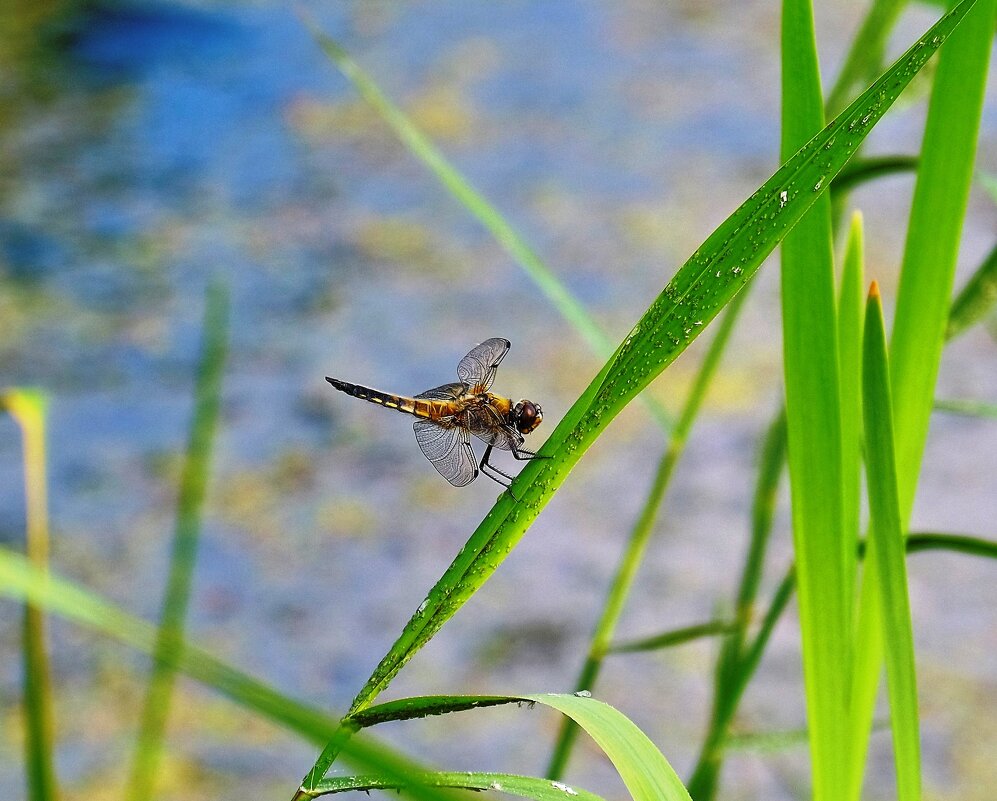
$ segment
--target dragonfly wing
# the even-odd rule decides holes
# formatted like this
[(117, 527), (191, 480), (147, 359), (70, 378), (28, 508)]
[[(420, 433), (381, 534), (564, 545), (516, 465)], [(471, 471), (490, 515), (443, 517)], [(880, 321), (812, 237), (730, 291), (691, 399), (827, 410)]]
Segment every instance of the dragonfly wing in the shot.
[(451, 383), (427, 390), (415, 396), (419, 399), (454, 400), (458, 399), (465, 393), (466, 389), (464, 385), (460, 383)]
[(413, 427), (417, 441), (424, 454), (442, 476), (455, 486), (465, 486), (475, 479), (478, 473), (477, 465), (467, 429), (461, 427), (441, 425), (435, 421), (420, 419), (415, 422)]
[(493, 383), (498, 366), (510, 348), (510, 342), (503, 338), (491, 338), (474, 347), (460, 362), (457, 369), (458, 379), (474, 393), (486, 392)]
[(472, 434), (493, 447), (502, 450), (510, 451), (519, 448), (525, 441), (523, 436), (516, 430), (498, 420), (496, 415), (496, 421), (484, 420), (477, 417), (471, 420), (469, 428)]

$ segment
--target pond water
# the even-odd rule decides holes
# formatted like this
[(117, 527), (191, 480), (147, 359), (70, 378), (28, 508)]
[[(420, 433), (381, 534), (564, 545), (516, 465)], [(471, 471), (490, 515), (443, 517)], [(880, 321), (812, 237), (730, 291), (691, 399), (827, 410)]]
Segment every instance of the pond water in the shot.
[[(400, 146), (322, 55), (291, 8), (281, 2), (87, 3), (4, 0), (0, 35), (0, 385), (39, 385), (51, 395), (49, 445), (54, 568), (149, 619), (158, 613), (169, 556), (176, 481), (191, 409), (205, 287), (221, 279), (232, 294), (231, 352), (189, 624), (191, 637), (235, 665), (325, 709), (342, 710), (493, 501), (499, 487), (483, 479), (461, 491), (447, 486), (420, 455), (407, 420), (333, 392), (326, 374), (409, 394), (453, 379), (456, 362), (472, 344), (494, 335), (513, 340), (496, 389), (542, 401), (547, 420), (532, 438), (538, 446), (600, 364), (504, 252)], [(307, 3), (307, 7), (516, 227), (617, 341), (700, 241), (773, 171), (778, 138), (778, 10), (773, 2)], [(390, 695), (571, 690), (605, 588), (661, 452), (663, 436), (637, 404), (597, 443), (497, 575), (396, 679)], [(620, 635), (634, 636), (706, 620), (732, 593), (745, 543), (756, 442), (779, 402), (778, 278), (774, 262), (764, 268), (676, 479)], [(910, 560), (922, 683), (927, 786), (935, 798), (983, 799), (997, 782), (993, 760), (997, 635), (992, 567), (965, 557), (931, 554)], [(147, 662), (115, 644), (52, 620), (60, 774), (68, 798), (119, 798)], [(162, 799), (285, 797), (315, 757), (314, 749), (183, 681), (173, 707)], [(713, 645), (700, 643), (677, 650), (610, 661), (595, 693), (633, 717), (685, 776), (707, 718)], [(997, 513), (997, 429), (992, 422), (936, 417), (914, 528), (992, 535)], [(385, 728), (383, 735), (415, 756), (451, 768), (541, 773), (558, 721), (538, 711), (495, 710)], [(780, 625), (738, 724), (743, 732), (794, 729), (804, 724), (795, 616)], [(5, 601), (0, 619), (0, 797), (22, 798), (18, 613)], [(869, 271), (892, 299), (911, 181), (901, 176), (855, 194), (868, 222)], [(728, 760), (725, 799), (804, 797), (805, 747), (776, 754), (736, 753)], [(981, 328), (949, 348), (940, 381), (944, 397), (997, 398), (994, 341)], [(7, 418), (0, 420), (0, 542), (18, 548), (24, 534), (19, 436)], [(979, 189), (973, 196), (959, 276), (967, 276), (993, 244), (995, 207)], [(862, 7), (851, 0), (820, 9), (818, 28), (831, 76)], [(920, 134), (921, 105), (908, 103), (879, 126), (871, 150), (913, 152)], [(607, 765), (582, 743), (569, 778), (612, 798), (623, 793)], [(699, 342), (653, 388), (662, 403), (677, 409), (702, 350)], [(991, 86), (980, 147), (980, 169), (997, 173), (997, 104)], [(875, 735), (871, 782), (882, 795), (890, 785), (889, 735)], [(790, 556), (784, 501), (765, 587), (774, 586)], [(915, 8), (897, 29), (896, 52), (930, 23), (930, 11)]]

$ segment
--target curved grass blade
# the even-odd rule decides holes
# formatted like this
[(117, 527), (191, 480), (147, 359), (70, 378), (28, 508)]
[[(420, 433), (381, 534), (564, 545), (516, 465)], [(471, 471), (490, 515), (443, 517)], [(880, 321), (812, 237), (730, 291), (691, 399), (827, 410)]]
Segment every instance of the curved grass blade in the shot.
[[(55, 734), (50, 666), (45, 641), (45, 620), (41, 609), (30, 602), (25, 605), (23, 627), (24, 689), (24, 705), (26, 721), (25, 752), (28, 793), (31, 801), (48, 801), (59, 796), (53, 758)], [(49, 562), (49, 539), (47, 493), (46, 426), (47, 397), (38, 390), (14, 389), (0, 395), (0, 409), (6, 410), (21, 428), (24, 465), (26, 520), (26, 554), (31, 563), (43, 574), (47, 574)]]
[[(639, 516), (632, 529), (612, 580), (601, 612), (590, 641), (588, 654), (575, 684), (575, 690), (593, 690), (646, 549), (654, 530), (659, 511), (675, 469), (684, 451), (688, 437), (730, 337), (740, 310), (749, 293), (745, 291), (735, 296), (728, 306), (700, 366), (658, 466), (649, 492)], [(546, 774), (548, 778), (557, 779), (564, 773), (578, 729), (571, 719), (564, 719)]]
[(453, 696), (438, 695), (406, 698), (372, 706), (350, 718), (359, 727), (367, 727), (390, 721), (407, 720), (514, 703), (535, 703), (526, 698), (507, 696)]
[[(433, 772), (420, 776), (420, 782), (425, 786), (480, 791), (494, 791), (541, 801), (603, 801), (602, 797), (588, 791), (551, 780), (505, 773), (451, 772)], [(374, 776), (330, 777), (320, 782), (311, 797), (353, 791), (400, 789), (400, 786)]]
[[(504, 492), (418, 609), (355, 699), (348, 714), (354, 714), (369, 706), (395, 675), (488, 578), (510, 552), (586, 450), (618, 414), (687, 347), (754, 274), (771, 251), (809, 209), (913, 77), (962, 20), (977, 0), (965, 0), (942, 18), (839, 117), (806, 144), (712, 234), (677, 273), (632, 330), (618, 350), (567, 413), (540, 450), (545, 458), (530, 460), (513, 483), (511, 492)], [(323, 777), (336, 757), (336, 746), (331, 742), (302, 782), (309, 789)]]
[(195, 391), (195, 407), (177, 504), (177, 515), (167, 589), (164, 599), (152, 670), (146, 694), (126, 796), (133, 801), (142, 801), (153, 796), (156, 776), (175, 678), (175, 668), (168, 663), (166, 651), (182, 638), (201, 525), (201, 513), (210, 471), (211, 451), (219, 413), (221, 384), (226, 352), (228, 304), (226, 291), (219, 285), (211, 285), (206, 295), (200, 362)]
[(948, 340), (954, 338), (985, 317), (993, 308), (997, 300), (997, 246), (995, 246), (959, 293), (953, 302), (949, 314), (945, 335)]
[(870, 506), (871, 530), (867, 562), (875, 567), (881, 605), (898, 794), (898, 801), (919, 801), (921, 796), (919, 731), (913, 638), (895, 458), (889, 371), (881, 301), (877, 284), (873, 281), (867, 306), (863, 352), (863, 413), (865, 428), (868, 497)]
[(619, 711), (601, 701), (579, 695), (539, 694), (524, 697), (555, 709), (568, 716), (589, 734), (614, 765), (634, 801), (690, 801), (688, 793), (672, 767), (658, 749), (637, 726)]
[[(527, 694), (520, 696), (431, 696), (403, 699), (372, 707), (350, 719), (356, 725), (369, 725), (390, 720), (402, 720), (502, 704), (536, 703), (550, 707), (569, 717), (590, 735), (613, 763), (635, 801), (669, 801), (673, 799), (688, 800), (688, 795), (674, 771), (656, 746), (623, 714), (609, 705), (585, 695), (543, 694)], [(332, 785), (320, 781), (298, 797), (314, 797)], [(573, 795), (572, 789), (549, 779), (539, 781), (568, 795)]]
[[(503, 249), (515, 260), (563, 318), (573, 326), (596, 354), (606, 359), (613, 352), (611, 343), (586, 310), (502, 215), (445, 157), (403, 112), (384, 94), (376, 83), (339, 44), (326, 34), (306, 15), (301, 15), (304, 22), (323, 51), (363, 98), (393, 130), (405, 147), (429, 169), (456, 200), (470, 212), (489, 232)], [(654, 398), (648, 397), (644, 401), (665, 433), (671, 429), (670, 414)]]
[(906, 540), (906, 549), (908, 553), (913, 553), (928, 550), (948, 550), (971, 555), (997, 559), (997, 541), (990, 540), (969, 535), (927, 532), (909, 533)]
[(675, 629), (653, 636), (614, 643), (607, 648), (606, 654), (615, 654), (650, 651), (673, 647), (697, 640), (702, 638), (728, 634), (736, 630), (737, 626), (736, 622), (725, 620), (714, 620), (703, 623)]
[(916, 172), (919, 161), (916, 156), (895, 155), (897, 156), (877, 156), (853, 159), (832, 183), (832, 194), (849, 192), (861, 184), (883, 177), (908, 172)]
[[(132, 615), (72, 582), (38, 569), (21, 555), (0, 546), (0, 595), (32, 603), (39, 608), (112, 638), (140, 652), (152, 655), (157, 647), (157, 629), (151, 624)], [(202, 649), (183, 641), (171, 643), (168, 658), (171, 665), (184, 674), (212, 689), (239, 705), (317, 745), (327, 742), (337, 729), (337, 721), (325, 713), (287, 696), (266, 684), (223, 662)], [(425, 768), (370, 737), (352, 739), (344, 748), (344, 758), (358, 770), (376, 771), (380, 775), (401, 783), (407, 782), (410, 773), (426, 773)], [(456, 796), (436, 789), (410, 785), (407, 794), (422, 801), (456, 801)]]

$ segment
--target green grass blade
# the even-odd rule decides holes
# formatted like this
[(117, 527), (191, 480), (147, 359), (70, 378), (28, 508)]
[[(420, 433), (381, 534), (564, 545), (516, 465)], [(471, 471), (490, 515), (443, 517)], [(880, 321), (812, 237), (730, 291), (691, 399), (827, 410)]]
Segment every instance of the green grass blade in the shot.
[(748, 552), (739, 584), (735, 605), (739, 627), (733, 640), (734, 646), (733, 653), (740, 653), (748, 625), (751, 621), (763, 572), (765, 556), (771, 534), (780, 479), (786, 460), (786, 421), (784, 409), (780, 409), (769, 425), (762, 442), (758, 474), (751, 505), (751, 535)]
[(955, 399), (937, 399), (934, 404), (934, 410), (951, 414), (992, 419), (997, 419), (997, 404), (971, 400)]
[(674, 770), (658, 749), (637, 726), (621, 713), (609, 705), (591, 698), (575, 695), (542, 694), (524, 696), (528, 699), (555, 709), (568, 716), (589, 734), (615, 767), (634, 801), (689, 801), (689, 795)]
[(842, 529), (845, 534), (842, 538), (845, 562), (844, 576), (845, 582), (844, 594), (845, 602), (852, 606), (857, 568), (855, 543), (860, 533), (862, 404), (861, 391), (863, 314), (864, 260), (863, 219), (861, 213), (856, 211), (852, 217), (843, 264), (838, 307), (838, 348), (839, 354), (843, 464), (842, 480), (843, 508)]
[(195, 392), (195, 407), (177, 504), (177, 515), (168, 583), (163, 605), (152, 670), (146, 694), (126, 796), (132, 801), (143, 801), (153, 796), (156, 776), (175, 678), (175, 669), (168, 659), (168, 650), (182, 640), (201, 525), (201, 512), (209, 478), (211, 451), (219, 413), (221, 384), (226, 352), (228, 304), (226, 292), (217, 284), (208, 289), (204, 318), (202, 347)]
[[(303, 18), (312, 35), (323, 51), (363, 98), (393, 130), (405, 147), (428, 168), (457, 201), (469, 211), (520, 266), (564, 319), (577, 330), (594, 352), (607, 359), (612, 352), (612, 344), (582, 305), (559, 280), (545, 263), (498, 211), (445, 157), (441, 152), (393, 102), (384, 94), (376, 83), (339, 44), (321, 30), (307, 16)], [(648, 396), (645, 401), (658, 422), (667, 433), (671, 426), (670, 414), (656, 401)]]
[[(140, 652), (152, 655), (157, 647), (157, 628), (69, 581), (41, 570), (20, 555), (0, 546), (0, 595), (31, 603), (39, 608), (112, 638)], [(223, 662), (202, 649), (181, 641), (172, 644), (167, 657), (177, 670), (221, 694), (235, 703), (315, 744), (324, 744), (337, 729), (338, 721), (325, 713), (287, 696), (266, 684)], [(406, 782), (410, 773), (425, 773), (427, 769), (370, 737), (353, 739), (344, 749), (344, 757), (355, 769), (371, 771), (400, 783)], [(407, 794), (422, 801), (456, 801), (455, 795), (417, 785), (409, 787)]]
[[(548, 779), (501, 773), (456, 772), (433, 772), (418, 777), (424, 786), (481, 791), (494, 791), (542, 801), (564, 801), (568, 798), (578, 801), (602, 801), (602, 797), (585, 790)], [(391, 783), (374, 776), (338, 776), (320, 781), (312, 797), (343, 792), (399, 789), (399, 785)]]
[(534, 703), (525, 698), (506, 696), (455, 696), (438, 695), (405, 698), (372, 706), (350, 718), (359, 727), (367, 727), (390, 721), (407, 720), (513, 703)]
[(838, 193), (846, 193), (864, 183), (883, 177), (909, 172), (916, 172), (919, 162), (916, 156), (894, 155), (896, 156), (878, 156), (853, 159), (842, 171), (832, 184), (832, 196)]
[[(369, 706), (396, 674), (489, 577), (510, 552), (586, 450), (618, 414), (688, 346), (753, 275), (785, 234), (812, 206), (910, 80), (961, 21), (976, 0), (965, 0), (941, 19), (837, 119), (806, 144), (712, 234), (678, 272), (640, 320), (611, 359), (566, 414), (540, 450), (545, 458), (528, 461), (508, 492), (504, 492), (418, 609), (353, 701), (351, 715)], [(312, 788), (325, 774), (335, 758), (334, 746), (321, 753), (303, 784)]]
[[(23, 632), (24, 684), (24, 703), (26, 722), (25, 750), (28, 796), (31, 801), (49, 801), (59, 796), (53, 756), (55, 738), (54, 729), (53, 697), (48, 656), (45, 641), (45, 622), (42, 610), (30, 602), (24, 608)], [(26, 553), (29, 560), (43, 575), (47, 574), (49, 561), (49, 539), (47, 495), (46, 422), (47, 399), (42, 392), (16, 388), (0, 396), (0, 408), (9, 412), (22, 430), (25, 485), (26, 525)]]
[(907, 535), (906, 544), (907, 553), (913, 553), (928, 550), (946, 550), (971, 555), (997, 559), (997, 541), (982, 538), (969, 535), (929, 532), (913, 532)]
[[(639, 516), (630, 534), (613, 577), (590, 641), (588, 654), (575, 684), (575, 690), (593, 690), (616, 629), (657, 521), (659, 510), (709, 386), (718, 368), (741, 307), (749, 294), (745, 291), (737, 295), (728, 306), (700, 366), (658, 466), (649, 492)], [(578, 730), (572, 720), (565, 718), (553, 750), (546, 776), (555, 780), (564, 774)]]
[(679, 628), (648, 637), (613, 643), (608, 647), (606, 653), (615, 654), (650, 651), (673, 647), (697, 640), (702, 638), (728, 634), (735, 630), (737, 626), (736, 622), (725, 620), (714, 620), (703, 623)]
[(786, 455), (786, 422), (784, 412), (781, 408), (766, 431), (762, 444), (757, 478), (751, 509), (751, 537), (735, 600), (735, 629), (724, 641), (718, 654), (714, 671), (714, 694), (709, 727), (700, 748), (700, 753), (687, 785), (691, 795), (698, 801), (710, 801), (716, 794), (722, 763), (722, 754), (728, 730), (739, 701), (742, 687), (750, 675), (743, 671), (743, 651), (748, 629), (751, 624), (773, 522), (777, 491)]
[[(804, 676), (811, 746), (813, 797), (816, 801), (829, 801), (837, 797), (837, 783), (847, 759), (846, 720), (842, 714), (850, 667), (851, 599), (847, 593), (852, 581), (846, 557), (848, 532), (844, 529), (841, 405), (830, 198), (824, 194), (782, 243), (782, 316), (788, 447), (794, 548), (796, 559)], [(810, 0), (784, 0), (782, 20), (782, 154), (785, 159), (824, 126), (823, 101)]]
[[(979, 0), (940, 57), (930, 100), (906, 242), (890, 350), (891, 381), (901, 522), (905, 525), (911, 513), (933, 402), (934, 387), (944, 340), (960, 235), (970, 188), (997, 3), (993, 0)], [(877, 582), (863, 582), (859, 601), (855, 664), (850, 702), (853, 728), (848, 737), (854, 746), (842, 797), (847, 801), (859, 798), (866, 750), (883, 658)]]
[(948, 340), (956, 337), (981, 320), (992, 310), (997, 300), (997, 246), (995, 246), (959, 293), (953, 302), (949, 313), (945, 336)]
[(874, 77), (881, 68), (887, 39), (900, 13), (906, 4), (906, 0), (873, 0), (868, 12), (851, 44), (836, 81), (828, 96), (826, 106), (828, 114), (833, 115), (843, 108), (854, 91)]
[(919, 801), (921, 796), (919, 732), (913, 634), (908, 594), (905, 557), (894, 449), (894, 436), (885, 332), (878, 286), (873, 282), (869, 297), (865, 326), (862, 387), (871, 537), (868, 557), (878, 570), (872, 580), (878, 580), (886, 658), (898, 793), (898, 801)]
[(983, 189), (987, 192), (993, 203), (997, 204), (997, 175), (984, 172), (980, 172), (978, 175), (978, 180)]
[(738, 653), (729, 647), (722, 650), (717, 662), (714, 704), (710, 725), (688, 783), (689, 792), (696, 801), (708, 801), (716, 796), (723, 754), (731, 723), (744, 692), (760, 661), (775, 625), (785, 609), (791, 597), (795, 581), (795, 571), (791, 568), (778, 587), (768, 608), (755, 638)]
[(997, 7), (995, 0), (981, 0), (940, 58), (930, 103), (921, 154), (921, 163), (911, 211), (890, 350), (902, 518), (909, 516), (926, 437), (938, 367), (947, 321), (960, 236), (970, 189)]
[[(529, 694), (521, 696), (430, 696), (404, 699), (371, 707), (351, 719), (356, 724), (369, 725), (390, 720), (403, 720), (501, 704), (522, 703), (546, 705), (569, 717), (590, 735), (614, 765), (635, 801), (679, 799), (687, 801), (689, 797), (674, 771), (656, 746), (625, 716), (613, 707), (585, 695)], [(312, 797), (339, 785), (333, 782), (319, 781), (306, 795)], [(547, 779), (543, 783), (569, 795), (574, 794), (558, 782)]]

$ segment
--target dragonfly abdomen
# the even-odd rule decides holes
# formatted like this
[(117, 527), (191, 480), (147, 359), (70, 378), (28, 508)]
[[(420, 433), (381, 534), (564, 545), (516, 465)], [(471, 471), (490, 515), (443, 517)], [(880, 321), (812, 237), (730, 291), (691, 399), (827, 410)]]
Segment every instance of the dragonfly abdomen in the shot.
[(327, 377), (327, 381), (337, 389), (349, 395), (392, 409), (419, 417), (436, 419), (438, 415), (434, 413), (435, 409), (433, 402), (404, 396), (395, 395), (371, 388)]

